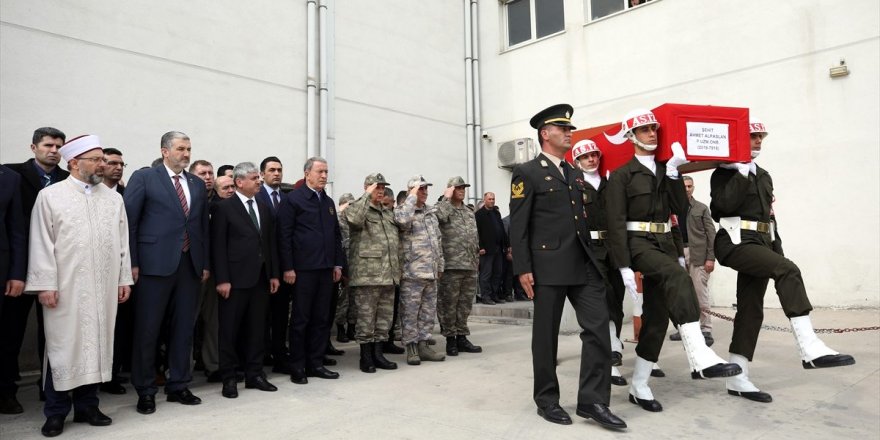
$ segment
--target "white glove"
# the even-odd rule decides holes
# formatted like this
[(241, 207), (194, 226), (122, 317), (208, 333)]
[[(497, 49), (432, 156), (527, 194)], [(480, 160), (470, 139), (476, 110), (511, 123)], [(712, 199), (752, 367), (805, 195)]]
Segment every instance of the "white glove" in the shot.
[(675, 179), (679, 177), (678, 167), (685, 164), (690, 163), (686, 158), (682, 145), (678, 142), (674, 142), (671, 146), (671, 148), (673, 155), (668, 161), (666, 165), (666, 173), (668, 177)]
[(684, 257), (678, 257), (678, 262), (681, 267), (687, 269), (685, 259)]
[(632, 269), (628, 267), (624, 267), (619, 269), (620, 273), (622, 277), (624, 286), (635, 302), (638, 302), (639, 300), (635, 275)]

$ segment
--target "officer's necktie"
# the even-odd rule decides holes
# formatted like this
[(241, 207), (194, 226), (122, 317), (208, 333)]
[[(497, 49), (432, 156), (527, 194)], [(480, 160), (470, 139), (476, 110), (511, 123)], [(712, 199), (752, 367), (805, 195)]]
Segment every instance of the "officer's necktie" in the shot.
[(49, 174), (45, 174), (43, 177), (43, 186), (44, 188), (50, 186), (52, 182), (51, 181), (51, 177)]
[(564, 161), (563, 160), (560, 164), (560, 167), (562, 171), (563, 176), (567, 184), (569, 177), (568, 169)]
[(273, 208), (277, 209), (279, 202), (278, 196), (278, 192), (276, 191), (272, 191), (271, 196), (272, 194)]
[(253, 200), (247, 200), (249, 214), (254, 224), (259, 231), (260, 227), (257, 217), (257, 216), (253, 207)]

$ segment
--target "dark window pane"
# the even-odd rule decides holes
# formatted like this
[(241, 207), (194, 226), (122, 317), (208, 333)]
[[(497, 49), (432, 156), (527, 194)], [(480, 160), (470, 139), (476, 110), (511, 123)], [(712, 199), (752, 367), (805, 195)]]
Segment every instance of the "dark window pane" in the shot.
[(624, 1), (620, 0), (590, 0), (591, 11), (591, 21), (620, 11), (624, 9)]
[(539, 38), (564, 30), (564, 21), (563, 0), (535, 0), (536, 26), (537, 39)]
[(507, 4), (507, 16), (508, 38), (509, 36), (508, 46), (513, 46), (517, 44), (531, 39), (530, 10), (529, 0), (516, 0)]

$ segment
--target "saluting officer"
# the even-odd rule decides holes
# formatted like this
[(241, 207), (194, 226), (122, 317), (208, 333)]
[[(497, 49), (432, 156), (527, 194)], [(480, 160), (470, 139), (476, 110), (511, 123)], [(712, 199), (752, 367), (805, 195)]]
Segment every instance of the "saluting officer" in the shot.
[[(760, 402), (772, 402), (771, 395), (761, 391), (748, 379), (748, 362), (752, 360), (763, 318), (763, 300), (769, 279), (773, 279), (785, 316), (789, 317), (804, 369), (835, 367), (855, 364), (853, 356), (838, 353), (828, 347), (816, 336), (809, 315), (812, 308), (798, 267), (784, 256), (772, 209), (774, 199), (772, 178), (768, 172), (753, 162), (724, 165), (713, 172), (711, 179), (711, 210), (713, 218), (720, 223), (721, 229), (715, 237), (715, 253), (720, 263), (737, 271), (737, 308), (730, 351), (730, 361), (742, 367), (742, 373), (727, 380), (727, 393)], [(762, 122), (754, 119), (750, 121), (751, 153), (752, 160), (759, 155), (767, 130)]]
[(553, 423), (572, 424), (570, 417), (559, 404), (560, 391), (556, 373), (559, 325), (564, 302), (567, 297), (575, 309), (578, 323), (583, 329), (580, 335), (582, 343), (579, 386), (576, 412), (580, 417), (591, 418), (605, 428), (626, 429), (626, 423), (608, 410), (610, 395), (610, 348), (605, 284), (589, 242), (589, 232), (585, 217), (583, 199), (583, 183), (576, 181), (576, 171), (562, 158), (570, 147), (572, 106), (565, 104), (558, 104), (541, 111), (530, 120), (531, 126), (537, 130), (542, 152), (534, 159), (515, 168), (512, 177), (510, 207), (510, 238), (513, 254), (513, 269), (529, 298), (534, 300), (532, 347), (534, 378), (534, 396), (538, 414)]

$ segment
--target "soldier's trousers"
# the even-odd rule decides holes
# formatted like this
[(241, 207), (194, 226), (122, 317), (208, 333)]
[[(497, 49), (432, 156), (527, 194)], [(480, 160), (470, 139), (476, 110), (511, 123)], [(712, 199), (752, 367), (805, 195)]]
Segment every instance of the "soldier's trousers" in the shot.
[(716, 237), (716, 254), (720, 263), (737, 271), (737, 311), (735, 316), (732, 340), (729, 348), (730, 352), (742, 355), (751, 361), (753, 357), (763, 319), (763, 302), (769, 279), (773, 279), (779, 300), (785, 314), (789, 318), (808, 315), (812, 307), (807, 295), (799, 268), (790, 260), (772, 250), (768, 235), (764, 245), (753, 243), (742, 243), (734, 246), (726, 233), (719, 233)]
[(477, 272), (473, 270), (446, 270), (440, 278), (438, 285), (437, 312), (443, 336), (447, 337), (470, 334), (467, 321), (471, 312), (477, 285)]
[(386, 286), (363, 286), (351, 287), (357, 310), (356, 339), (359, 344), (387, 341), (393, 315), (394, 285)]
[(632, 269), (643, 274), (643, 304), (642, 325), (636, 350), (639, 357), (656, 363), (663, 344), (670, 319), (677, 325), (699, 321), (700, 315), (699, 303), (689, 274), (678, 262), (678, 254), (671, 234), (648, 234), (640, 236), (630, 234), (629, 239), (632, 256)]
[(437, 305), (437, 287), (436, 280), (420, 279), (410, 279), (404, 278), (401, 282), (399, 311), (402, 328), (401, 340), (404, 345), (428, 340), (434, 327)]
[(338, 296), (339, 294), (335, 318), (335, 322), (337, 325), (356, 324), (357, 320), (357, 311), (353, 297), (353, 289), (344, 284), (343, 287), (339, 289)]

